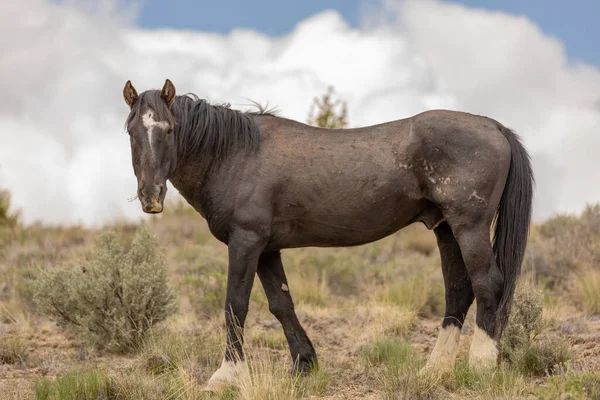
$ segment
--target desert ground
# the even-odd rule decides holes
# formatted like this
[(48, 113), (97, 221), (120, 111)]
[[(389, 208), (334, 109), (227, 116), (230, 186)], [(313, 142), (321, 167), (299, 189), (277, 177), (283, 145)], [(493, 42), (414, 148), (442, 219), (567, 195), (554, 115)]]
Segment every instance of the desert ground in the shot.
[[(416, 224), (376, 243), (352, 248), (307, 248), (282, 251), (290, 289), (299, 318), (316, 348), (320, 367), (304, 377), (290, 374), (292, 362), (280, 324), (270, 313), (259, 279), (255, 281), (245, 332), (246, 359), (251, 372), (237, 388), (214, 394), (200, 391), (210, 376), (218, 368), (224, 351), (224, 304), (227, 257), (226, 246), (213, 239), (202, 217), (181, 201), (167, 204), (164, 212), (139, 223), (115, 223), (98, 229), (6, 223), (0, 227), (0, 391), (2, 399), (258, 399), (432, 399), (463, 398), (482, 399), (537, 398), (600, 399), (600, 206), (590, 206), (580, 215), (560, 215), (533, 226), (510, 322), (503, 339), (499, 367), (494, 371), (472, 371), (466, 362), (474, 324), (475, 303), (471, 308), (461, 336), (459, 358), (453, 372), (419, 374), (434, 344), (444, 310), (444, 288), (435, 234)], [(126, 285), (158, 285), (160, 290), (146, 293), (144, 308), (151, 302), (157, 315), (131, 339), (128, 332), (110, 312), (113, 292), (104, 289), (105, 279), (85, 270), (98, 267), (103, 262), (120, 273), (113, 282), (129, 279)], [(138, 278), (127, 277), (117, 258), (94, 263), (84, 260), (101, 259), (102, 233), (113, 232), (123, 254), (136, 247), (131, 243), (143, 226), (157, 243), (142, 248), (158, 258), (148, 258)]]

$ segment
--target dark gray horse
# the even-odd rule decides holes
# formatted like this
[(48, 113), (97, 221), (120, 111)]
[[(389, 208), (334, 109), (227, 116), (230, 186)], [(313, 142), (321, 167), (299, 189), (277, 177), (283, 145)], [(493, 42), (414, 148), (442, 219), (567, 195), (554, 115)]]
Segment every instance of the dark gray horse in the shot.
[(305, 372), (317, 363), (315, 350), (296, 316), (280, 255), (280, 249), (308, 246), (353, 246), (376, 241), (416, 222), (422, 222), (437, 235), (446, 290), (446, 311), (438, 339), (427, 366), (452, 366), (457, 353), (460, 331), (470, 305), (477, 298), (476, 328), (470, 351), (470, 365), (494, 367), (498, 356), (497, 344), (507, 320), (526, 245), (532, 206), (533, 175), (528, 154), (514, 133), (493, 119), (460, 112), (439, 110), (424, 112), (409, 118), (358, 129), (324, 130), (263, 112), (247, 113), (212, 105), (192, 95), (176, 96), (174, 85), (167, 79), (162, 90), (149, 90), (139, 95), (128, 80), (123, 95), (131, 110), (127, 120), (139, 198), (145, 213), (162, 212), (167, 179), (206, 220), (214, 237), (228, 245), (229, 263), (225, 311), (228, 336), (223, 362), (208, 383), (209, 390), (236, 383), (236, 375), (243, 370), (242, 334), (255, 274), (259, 276), (267, 296), (271, 313), (282, 323), (296, 370)]

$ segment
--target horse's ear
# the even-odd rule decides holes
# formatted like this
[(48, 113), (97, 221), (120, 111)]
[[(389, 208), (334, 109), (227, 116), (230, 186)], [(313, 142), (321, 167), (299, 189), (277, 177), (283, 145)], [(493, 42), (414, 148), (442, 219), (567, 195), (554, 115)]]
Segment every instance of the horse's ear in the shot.
[(134, 104), (138, 98), (138, 94), (136, 90), (132, 85), (130, 80), (128, 80), (125, 85), (125, 86), (123, 90), (123, 95), (126, 103), (132, 108)]
[(175, 87), (172, 82), (168, 79), (166, 79), (165, 83), (162, 89), (161, 94), (162, 99), (170, 106), (173, 102), (175, 98), (176, 92)]

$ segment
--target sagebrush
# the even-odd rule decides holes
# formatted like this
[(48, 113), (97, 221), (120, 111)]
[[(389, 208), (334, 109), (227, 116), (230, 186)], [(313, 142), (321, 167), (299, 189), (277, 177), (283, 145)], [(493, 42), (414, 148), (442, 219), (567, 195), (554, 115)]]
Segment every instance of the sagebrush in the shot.
[(530, 283), (522, 283), (517, 287), (510, 317), (500, 343), (500, 355), (502, 359), (523, 375), (540, 376), (556, 372), (558, 367), (564, 366), (571, 358), (571, 354), (568, 344), (560, 337), (545, 330), (546, 324), (543, 318), (543, 294)]
[(19, 213), (11, 209), (11, 196), (9, 191), (0, 188), (0, 228), (6, 228), (13, 229), (20, 225), (20, 217)]
[(115, 233), (110, 231), (101, 235), (100, 241), (88, 259), (82, 260), (77, 268), (60, 267), (39, 269), (34, 283), (34, 301), (39, 310), (55, 318), (59, 324), (75, 326), (89, 334), (98, 347), (116, 351), (126, 351), (139, 345), (148, 329), (158, 322), (162, 321), (175, 311), (175, 300), (174, 295), (167, 282), (167, 270), (165, 260), (156, 238), (142, 227), (137, 233), (128, 252), (124, 249)]

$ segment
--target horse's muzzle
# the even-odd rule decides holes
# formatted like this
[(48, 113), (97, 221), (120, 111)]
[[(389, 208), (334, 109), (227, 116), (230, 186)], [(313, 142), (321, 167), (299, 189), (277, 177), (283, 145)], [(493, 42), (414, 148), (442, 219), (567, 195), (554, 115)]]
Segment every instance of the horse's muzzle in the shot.
[(156, 195), (150, 202), (143, 204), (142, 203), (142, 208), (145, 213), (154, 214), (161, 213), (163, 210), (163, 205), (162, 203)]
[(146, 185), (142, 181), (138, 191), (138, 196), (140, 200), (142, 206), (142, 210), (146, 213), (153, 214), (159, 213), (163, 211), (163, 202), (166, 192), (165, 184)]

